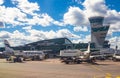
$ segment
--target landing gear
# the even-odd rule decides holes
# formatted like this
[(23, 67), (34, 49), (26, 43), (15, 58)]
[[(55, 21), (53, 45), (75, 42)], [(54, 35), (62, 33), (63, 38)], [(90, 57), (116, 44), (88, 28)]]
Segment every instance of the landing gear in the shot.
[(64, 62), (66, 64), (80, 64), (82, 61), (80, 59), (76, 58), (73, 57), (73, 58), (72, 59), (71, 57), (62, 59), (63, 61), (61, 62)]
[(18, 56), (10, 56), (10, 57), (6, 59), (8, 61), (13, 63), (18, 62), (23, 62), (23, 58)]
[(94, 58), (88, 59), (85, 61), (88, 63), (92, 63), (93, 65), (96, 61), (97, 60), (93, 57)]
[(115, 63), (117, 60), (116, 58), (112, 58), (112, 59)]

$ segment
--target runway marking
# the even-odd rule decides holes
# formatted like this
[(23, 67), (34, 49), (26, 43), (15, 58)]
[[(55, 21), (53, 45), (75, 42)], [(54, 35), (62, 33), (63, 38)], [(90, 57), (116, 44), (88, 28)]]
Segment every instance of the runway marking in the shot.
[[(91, 67), (103, 73), (105, 78), (112, 78), (112, 75), (111, 74), (106, 72), (100, 68), (96, 66), (91, 65)], [(97, 77), (95, 74), (93, 78), (98, 78), (100, 77)]]
[[(104, 76), (105, 78), (120, 78), (120, 76), (117, 76), (115, 77), (115, 75), (113, 75), (110, 73), (108, 73), (96, 66), (91, 65), (91, 67), (103, 73), (104, 74), (106, 74)], [(99, 78), (101, 77), (97, 77), (95, 74), (93, 78)]]

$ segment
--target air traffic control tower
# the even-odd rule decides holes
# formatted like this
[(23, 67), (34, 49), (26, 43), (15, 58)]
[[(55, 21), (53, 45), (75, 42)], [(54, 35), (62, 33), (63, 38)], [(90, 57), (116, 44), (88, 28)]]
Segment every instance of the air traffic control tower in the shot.
[(107, 41), (105, 41), (106, 35), (108, 31), (110, 25), (103, 25), (104, 17), (100, 16), (94, 16), (96, 17), (91, 17), (89, 18), (91, 29), (91, 42), (94, 43), (95, 43), (95, 47), (98, 48), (103, 48), (105, 44), (108, 45), (108, 43), (106, 44)]

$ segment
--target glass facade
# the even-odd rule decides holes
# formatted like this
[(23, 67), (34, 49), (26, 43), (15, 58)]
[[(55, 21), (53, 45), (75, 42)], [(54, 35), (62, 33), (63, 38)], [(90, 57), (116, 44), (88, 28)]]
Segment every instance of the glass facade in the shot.
[(109, 27), (110, 26), (101, 26), (103, 27), (91, 28), (92, 33), (93, 32), (97, 32), (104, 31), (108, 31)]

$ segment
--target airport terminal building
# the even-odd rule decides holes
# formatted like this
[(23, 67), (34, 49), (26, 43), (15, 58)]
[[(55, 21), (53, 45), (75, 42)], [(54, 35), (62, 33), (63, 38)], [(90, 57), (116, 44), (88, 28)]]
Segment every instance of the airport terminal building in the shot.
[[(43, 40), (39, 41), (27, 44), (23, 46), (12, 47), (15, 49), (13, 50), (26, 50), (24, 51), (31, 50), (41, 50), (50, 54), (59, 54), (60, 50), (69, 49), (82, 49), (86, 50), (86, 49), (88, 45), (88, 43), (79, 43), (75, 44), (71, 42), (68, 38), (53, 38), (55, 39), (51, 39)], [(94, 43), (91, 43), (91, 48), (95, 48)]]

